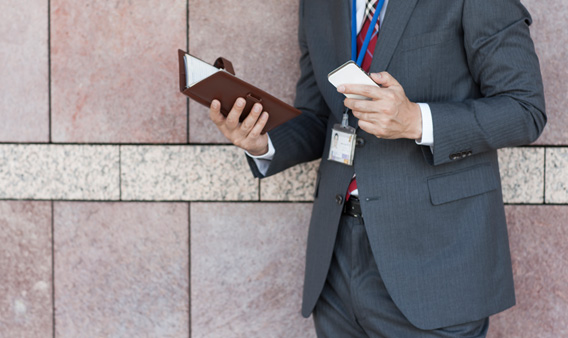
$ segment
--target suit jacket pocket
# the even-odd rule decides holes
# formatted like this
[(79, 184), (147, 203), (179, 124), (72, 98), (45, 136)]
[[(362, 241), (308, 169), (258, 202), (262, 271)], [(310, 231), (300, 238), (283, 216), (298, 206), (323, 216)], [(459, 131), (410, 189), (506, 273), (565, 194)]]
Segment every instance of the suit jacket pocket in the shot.
[(485, 163), (458, 171), (435, 176), (428, 178), (428, 185), (431, 201), (433, 205), (438, 205), (478, 195), (497, 189), (499, 186), (499, 181), (494, 171), (489, 163)]

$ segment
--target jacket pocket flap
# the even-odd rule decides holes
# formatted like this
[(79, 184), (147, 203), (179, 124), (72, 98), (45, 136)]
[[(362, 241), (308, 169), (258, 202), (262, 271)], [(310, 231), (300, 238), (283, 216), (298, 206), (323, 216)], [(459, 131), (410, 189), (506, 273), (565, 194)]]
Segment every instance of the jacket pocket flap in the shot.
[(495, 174), (490, 164), (482, 164), (467, 169), (428, 178), (428, 184), (432, 205), (438, 205), (465, 198), (482, 194), (497, 189), (499, 185), (498, 179)]

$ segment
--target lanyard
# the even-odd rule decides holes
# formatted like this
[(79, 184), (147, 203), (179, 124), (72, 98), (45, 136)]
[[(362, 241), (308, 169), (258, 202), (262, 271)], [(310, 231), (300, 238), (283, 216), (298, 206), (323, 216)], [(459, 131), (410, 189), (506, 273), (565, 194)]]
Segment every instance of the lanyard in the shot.
[[(352, 23), (351, 27), (352, 35), (352, 41), (351, 45), (352, 49), (352, 60), (356, 62), (358, 66), (361, 66), (374, 30), (376, 24), (383, 6), (385, 0), (380, 0), (376, 8), (375, 13), (371, 21), (371, 23), (367, 32), (362, 46), (358, 56), (357, 55), (357, 10), (356, 6), (357, 0), (352, 0)], [(363, 17), (363, 22), (365, 19)]]

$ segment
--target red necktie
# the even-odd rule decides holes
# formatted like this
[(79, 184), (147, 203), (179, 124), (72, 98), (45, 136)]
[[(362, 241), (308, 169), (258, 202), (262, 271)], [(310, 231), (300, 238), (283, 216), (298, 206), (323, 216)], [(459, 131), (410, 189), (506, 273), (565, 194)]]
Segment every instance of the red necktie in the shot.
[[(378, 0), (367, 0), (366, 5), (364, 18), (365, 20), (361, 29), (357, 37), (357, 53), (359, 54), (364, 40), (372, 20), (373, 16), (375, 13), (376, 7)], [(368, 72), (370, 67), (377, 40), (379, 29), (380, 23), (380, 19), (378, 19), (373, 31), (373, 35), (372, 35), (364, 58), (361, 67), (364, 71)]]
[[(359, 55), (363, 41), (371, 23), (372, 18), (375, 12), (375, 8), (378, 1), (376, 0), (367, 0), (366, 4), (365, 15), (365, 20), (361, 29), (357, 37), (357, 52)], [(361, 67), (364, 71), (368, 72), (372, 61), (374, 51), (377, 41), (380, 22), (380, 18), (376, 24), (364, 58)], [(352, 192), (357, 189), (356, 177), (353, 177), (348, 187), (348, 190), (346, 196), (346, 202), (350, 197)]]

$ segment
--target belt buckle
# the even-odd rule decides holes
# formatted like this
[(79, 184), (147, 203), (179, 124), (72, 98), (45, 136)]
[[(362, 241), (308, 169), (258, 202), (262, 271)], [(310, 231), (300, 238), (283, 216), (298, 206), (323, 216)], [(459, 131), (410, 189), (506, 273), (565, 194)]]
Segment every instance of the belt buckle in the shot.
[(355, 212), (356, 208), (355, 209), (354, 204), (359, 204), (358, 198), (354, 197), (356, 196), (351, 196), (349, 200), (345, 203), (343, 212), (348, 215), (355, 218), (361, 217), (360, 207), (359, 205), (358, 211), (360, 212)]

